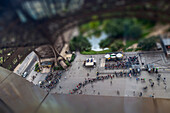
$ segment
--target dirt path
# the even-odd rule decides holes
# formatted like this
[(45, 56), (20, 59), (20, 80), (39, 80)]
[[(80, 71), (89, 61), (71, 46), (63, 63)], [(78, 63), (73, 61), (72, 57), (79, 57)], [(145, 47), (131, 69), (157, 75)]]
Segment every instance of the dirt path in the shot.
[(148, 38), (152, 36), (155, 36), (160, 35), (166, 33), (169, 28), (170, 28), (170, 24), (164, 25), (159, 24), (155, 26), (152, 31), (146, 38)]

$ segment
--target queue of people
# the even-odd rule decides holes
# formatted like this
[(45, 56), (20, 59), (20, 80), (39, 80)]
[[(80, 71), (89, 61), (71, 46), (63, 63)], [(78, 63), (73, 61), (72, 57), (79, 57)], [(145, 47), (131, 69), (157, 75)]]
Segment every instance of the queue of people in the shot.
[[(131, 77), (130, 74), (131, 73), (121, 72), (115, 72), (115, 74), (109, 74), (106, 76), (98, 76), (95, 78), (89, 78), (84, 80), (86, 81), (82, 82), (78, 83), (78, 84), (74, 89), (70, 90), (69, 94), (74, 94), (83, 87), (84, 87), (88, 84), (91, 84), (98, 81), (104, 81), (106, 79), (110, 79), (108, 78), (113, 79), (115, 77)], [(113, 82), (109, 83), (112, 84), (112, 83)]]
[[(115, 74), (109, 74), (106, 76), (98, 76), (95, 78), (90, 78), (86, 79), (86, 77), (84, 82), (77, 83), (79, 84), (73, 89), (69, 91), (69, 94), (73, 94), (77, 93), (82, 94), (82, 92), (81, 88), (85, 87), (87, 84), (91, 84), (91, 85), (93, 89), (93, 83), (97, 82), (98, 81), (104, 81), (106, 79), (113, 79), (115, 77), (130, 77), (131, 79), (130, 73), (119, 72), (115, 72)], [(166, 78), (164, 77), (165, 78), (161, 78), (161, 76), (159, 73), (157, 79), (159, 83), (161, 79), (162, 80), (164, 84), (164, 88), (166, 91), (167, 87), (166, 82)], [(136, 80), (136, 81), (140, 81), (139, 80), (143, 83), (147, 82), (146, 81), (146, 80), (145, 78), (141, 78), (137, 77)], [(153, 80), (151, 79), (149, 79), (150, 87), (153, 88), (155, 84)], [(144, 86), (143, 88), (144, 89), (142, 90), (146, 92), (148, 88), (148, 86)], [(139, 97), (143, 97), (141, 96), (143, 95), (141, 91), (139, 94)], [(120, 94), (119, 90), (117, 90), (117, 94), (119, 95)], [(133, 95), (135, 95), (135, 91), (133, 91)], [(154, 95), (154, 94), (150, 96), (154, 98)], [(110, 83), (112, 86), (112, 81)], [(94, 91), (95, 93), (95, 90)]]

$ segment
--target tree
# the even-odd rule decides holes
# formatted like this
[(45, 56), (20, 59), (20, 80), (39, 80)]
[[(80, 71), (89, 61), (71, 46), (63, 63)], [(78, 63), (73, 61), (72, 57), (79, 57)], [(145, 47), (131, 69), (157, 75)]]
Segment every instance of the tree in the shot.
[(107, 34), (108, 34), (110, 38), (123, 38), (125, 36), (129, 38), (134, 39), (139, 38), (142, 34), (142, 32), (141, 25), (136, 22), (138, 20), (134, 19), (113, 19), (109, 20), (106, 20), (102, 23), (104, 24), (103, 27), (104, 25), (103, 29), (106, 33)]
[(143, 50), (149, 51), (150, 50), (154, 49), (156, 46), (156, 41), (155, 41), (157, 37), (149, 37), (151, 38), (147, 38), (142, 40), (138, 43), (138, 47), (142, 49)]
[(127, 31), (127, 37), (130, 39), (136, 39), (140, 38), (142, 34), (142, 30), (140, 26), (138, 25), (131, 25)]
[(110, 46), (110, 44), (112, 41), (112, 39), (111, 38), (108, 38), (101, 40), (99, 44), (101, 48), (105, 48)]
[(116, 41), (112, 43), (110, 47), (112, 51), (117, 51), (122, 48), (124, 47), (123, 42), (120, 40), (116, 40)]
[[(93, 34), (99, 36), (101, 33), (100, 26), (102, 25), (101, 21), (91, 21), (91, 22), (81, 25), (79, 28), (80, 33), (82, 34), (90, 32), (90, 35), (93, 35)], [(96, 17), (95, 16), (95, 18), (96, 18)], [(92, 31), (92, 34), (91, 33)]]
[(110, 48), (114, 53), (114, 51), (118, 51), (118, 47), (113, 43), (114, 44), (111, 44)]
[(104, 21), (103, 29), (106, 33), (107, 35), (108, 33), (109, 37), (116, 38), (118, 38), (122, 36), (123, 32), (123, 24), (122, 26), (123, 22), (122, 24), (121, 19), (111, 19), (113, 20), (108, 20)]
[(82, 51), (86, 50), (91, 49), (91, 45), (89, 41), (86, 39), (88, 38), (86, 38), (81, 35), (78, 36), (73, 38), (70, 42), (70, 47), (71, 51), (76, 51), (77, 50), (81, 52)]

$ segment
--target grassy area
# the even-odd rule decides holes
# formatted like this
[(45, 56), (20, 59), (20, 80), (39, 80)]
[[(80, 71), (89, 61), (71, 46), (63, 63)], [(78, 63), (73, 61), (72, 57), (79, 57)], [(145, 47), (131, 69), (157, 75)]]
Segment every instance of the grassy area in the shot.
[(152, 32), (152, 28), (156, 25), (152, 23), (149, 24), (149, 23), (145, 25), (144, 25), (142, 29), (143, 29), (143, 31), (142, 35), (140, 39), (146, 38), (146, 36), (147, 36)]
[(128, 50), (124, 50), (124, 52), (132, 52), (134, 50), (132, 49), (126, 49)]
[(151, 32), (152, 31), (148, 31), (144, 33), (143, 33), (140, 39), (143, 39), (147, 37)]
[(135, 51), (141, 51), (143, 49), (139, 48), (136, 48)]
[(125, 48), (127, 48), (131, 46), (136, 43), (138, 43), (138, 40), (127, 40), (126, 43)]
[(105, 54), (113, 51), (109, 50), (111, 49), (107, 50), (99, 51), (92, 51), (94, 50), (89, 51), (85, 51), (81, 52), (81, 54), (86, 55), (90, 55), (101, 54)]

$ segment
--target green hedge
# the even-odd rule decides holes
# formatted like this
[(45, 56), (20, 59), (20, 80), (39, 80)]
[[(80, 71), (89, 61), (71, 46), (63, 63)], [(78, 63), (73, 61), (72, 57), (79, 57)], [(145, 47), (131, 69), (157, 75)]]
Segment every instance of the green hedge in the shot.
[(35, 67), (34, 71), (37, 71), (35, 72), (40, 71), (40, 69), (38, 63), (37, 64), (36, 62)]
[(65, 69), (61, 66), (56, 66), (52, 68), (55, 70), (53, 71), (58, 70), (63, 70)]
[(73, 54), (72, 55), (70, 62), (73, 62), (76, 56), (77, 55)]
[(92, 51), (94, 50), (89, 51), (85, 51), (81, 52), (81, 54), (86, 55), (90, 55), (101, 54), (105, 54), (113, 51), (109, 50), (111, 49), (107, 50), (99, 51)]
[(70, 66), (70, 63), (67, 61), (65, 62), (68, 67)]
[(156, 42), (158, 38), (159, 40), (159, 38), (155, 36), (151, 36), (153, 37), (143, 39), (139, 41), (138, 46), (138, 48), (142, 48), (140, 49), (147, 51), (154, 49), (156, 46)]

